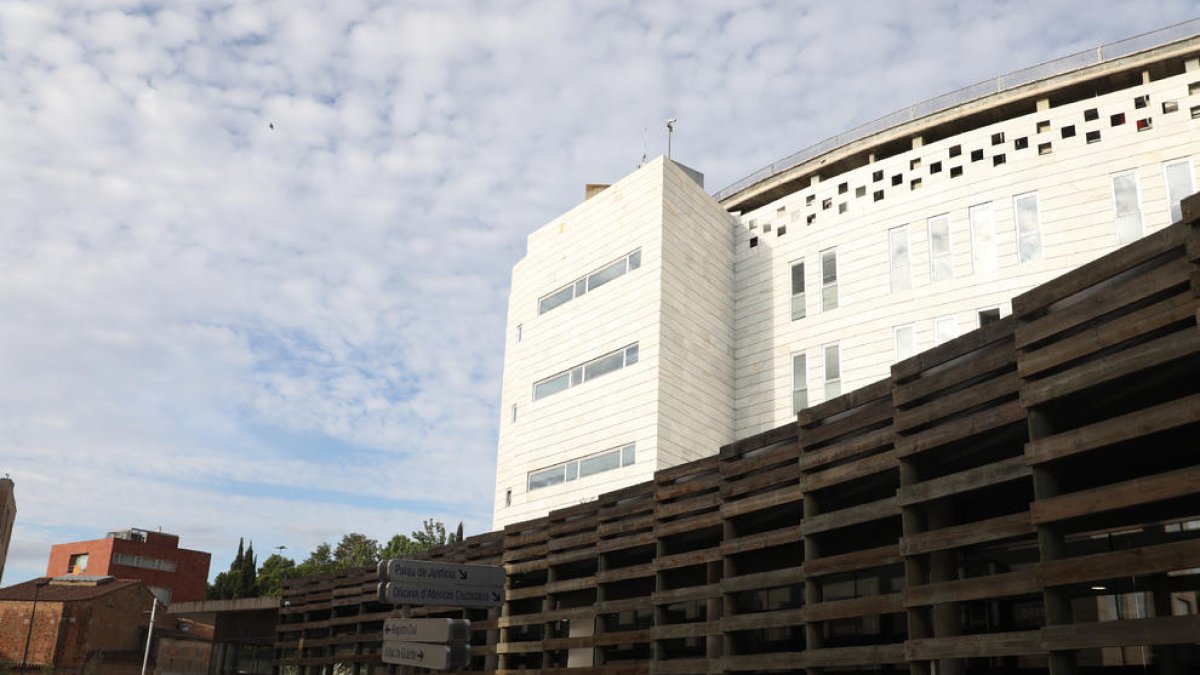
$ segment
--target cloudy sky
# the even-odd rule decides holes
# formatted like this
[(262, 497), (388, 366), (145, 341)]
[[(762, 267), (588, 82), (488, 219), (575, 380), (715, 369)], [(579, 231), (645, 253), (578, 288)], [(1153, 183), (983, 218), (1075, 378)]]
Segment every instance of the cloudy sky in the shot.
[(284, 544), (295, 557), (350, 530), (384, 540), (432, 516), (478, 534), (489, 526), (508, 271), (523, 253), (525, 234), (579, 201), (587, 182), (612, 182), (665, 149), (664, 119), (677, 116), (674, 157), (704, 172), (713, 191), (785, 155), (885, 113), (999, 74), (1200, 15), (1198, 3), (1004, 2), (358, 2), (161, 2), (2, 0), (0, 4), (0, 470), (16, 481), (19, 511), (4, 585), (43, 573), (50, 543), (100, 537), (108, 530), (133, 526), (180, 533), (184, 546), (214, 551), (213, 573), (226, 568), (241, 535), (263, 552)]

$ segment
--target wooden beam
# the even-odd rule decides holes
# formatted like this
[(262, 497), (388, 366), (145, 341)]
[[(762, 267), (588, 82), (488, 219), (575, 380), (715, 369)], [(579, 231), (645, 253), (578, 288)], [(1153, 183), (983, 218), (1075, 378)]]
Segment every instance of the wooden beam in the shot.
[(1110, 484), (1035, 501), (1030, 508), (1031, 520), (1035, 525), (1060, 521), (1101, 512), (1117, 510), (1139, 505), (1196, 494), (1200, 484), (1200, 465)]
[(898, 503), (903, 506), (939, 499), (999, 484), (1028, 478), (1031, 473), (1030, 467), (1023, 456), (1017, 456), (962, 471), (937, 478), (902, 487), (897, 492)]
[(1040, 405), (1055, 399), (1152, 368), (1200, 351), (1200, 332), (1190, 329), (1169, 334), (1093, 361), (1087, 362), (1065, 371), (1037, 380), (1026, 382), (1020, 393), (1021, 402), (1028, 408)]
[(1200, 422), (1200, 393), (1188, 396), (1043, 438), (1030, 441), (1025, 447), (1025, 456), (1032, 465), (1051, 461), (1194, 423)]

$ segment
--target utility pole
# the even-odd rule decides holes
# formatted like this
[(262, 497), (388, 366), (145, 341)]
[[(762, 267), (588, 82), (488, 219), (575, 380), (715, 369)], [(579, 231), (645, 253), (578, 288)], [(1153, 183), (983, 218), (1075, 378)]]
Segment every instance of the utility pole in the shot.
[(34, 587), (35, 591), (31, 609), (29, 624), (21, 662), (20, 671), (23, 674), (27, 664), (27, 658), (36, 615), (36, 609), (40, 590), (47, 582), (36, 582)]

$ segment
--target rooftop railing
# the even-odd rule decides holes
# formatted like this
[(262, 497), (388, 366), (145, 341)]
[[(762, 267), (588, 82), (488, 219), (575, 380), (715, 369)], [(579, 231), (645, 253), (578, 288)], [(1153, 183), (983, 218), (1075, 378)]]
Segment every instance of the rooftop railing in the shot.
[(908, 122), (1014, 88), (1062, 74), (1182, 40), (1200, 33), (1200, 17), (1171, 26), (1072, 54), (1003, 75), (935, 97), (886, 115), (810, 146), (758, 170), (715, 193), (714, 199), (721, 201), (759, 182), (838, 148)]

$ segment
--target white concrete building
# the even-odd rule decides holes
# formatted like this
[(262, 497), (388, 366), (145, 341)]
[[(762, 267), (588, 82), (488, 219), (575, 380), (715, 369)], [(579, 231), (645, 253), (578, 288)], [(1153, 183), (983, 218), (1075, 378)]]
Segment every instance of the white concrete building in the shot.
[[(494, 527), (519, 522), (650, 478), (655, 470), (713, 454), (721, 445), (788, 422), (796, 411), (887, 376), (891, 364), (1010, 312), (1012, 297), (1176, 220), (1180, 199), (1195, 189), (1195, 158), (1200, 150), (1200, 31), (1200, 20), (1038, 66), (915, 106), (792, 156), (709, 198), (679, 165), (658, 159), (530, 235), (527, 256), (514, 268), (504, 377)], [(609, 371), (592, 383), (588, 370)]]

